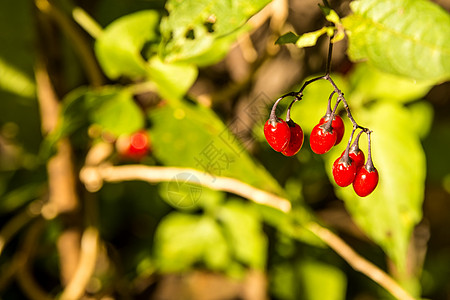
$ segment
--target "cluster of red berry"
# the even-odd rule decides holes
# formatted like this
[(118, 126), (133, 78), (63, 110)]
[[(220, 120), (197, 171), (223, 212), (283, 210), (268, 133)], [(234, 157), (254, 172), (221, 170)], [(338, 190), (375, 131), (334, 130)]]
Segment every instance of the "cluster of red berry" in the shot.
[[(357, 195), (364, 197), (370, 194), (376, 187), (378, 183), (378, 170), (374, 167), (371, 155), (370, 130), (357, 124), (353, 118), (349, 108), (342, 93), (336, 86), (328, 74), (306, 82), (299, 92), (291, 92), (281, 97), (277, 100), (272, 108), (269, 118), (264, 126), (264, 134), (269, 144), (275, 151), (280, 152), (286, 156), (292, 156), (298, 153), (303, 144), (304, 138), (303, 129), (290, 118), (290, 111), (293, 104), (301, 99), (303, 89), (309, 84), (320, 79), (325, 79), (329, 81), (335, 89), (331, 94), (328, 103), (327, 111), (325, 115), (313, 129), (310, 135), (310, 146), (312, 151), (317, 154), (323, 154), (327, 152), (334, 146), (340, 143), (344, 135), (345, 129), (343, 121), (341, 117), (335, 113), (340, 102), (343, 102), (348, 116), (353, 124), (353, 129), (345, 151), (341, 155), (333, 164), (332, 174), (337, 185), (343, 187), (353, 184), (353, 187)], [(294, 96), (295, 98), (288, 107), (286, 121), (276, 116), (276, 107), (281, 100), (288, 96)], [(363, 152), (359, 147), (359, 138), (364, 131), (367, 135), (369, 144), (367, 161), (365, 163), (365, 156)], [(335, 107), (331, 111), (331, 100), (336, 92), (338, 96)], [(354, 134), (357, 129), (361, 130), (352, 144)]]

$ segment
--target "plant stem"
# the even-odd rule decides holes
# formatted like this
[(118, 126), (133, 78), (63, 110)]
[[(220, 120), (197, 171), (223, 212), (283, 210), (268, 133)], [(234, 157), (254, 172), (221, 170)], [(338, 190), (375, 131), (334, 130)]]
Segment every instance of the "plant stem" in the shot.
[(365, 167), (367, 171), (371, 172), (375, 170), (375, 168), (373, 164), (371, 152), (371, 135), (372, 131), (368, 130), (366, 133), (368, 138), (368, 156), (367, 161)]

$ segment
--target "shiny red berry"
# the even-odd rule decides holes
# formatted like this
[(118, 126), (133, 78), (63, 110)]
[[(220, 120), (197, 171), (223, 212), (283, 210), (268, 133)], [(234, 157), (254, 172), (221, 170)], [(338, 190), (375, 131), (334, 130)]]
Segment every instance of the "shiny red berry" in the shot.
[[(332, 128), (336, 131), (337, 135), (336, 141), (335, 144), (336, 145), (340, 143), (344, 135), (345, 131), (345, 127), (342, 119), (339, 115), (335, 115), (333, 119), (331, 124)], [(319, 123), (320, 125), (325, 123), (329, 120), (330, 116), (329, 115), (325, 115), (327, 116), (322, 117)]]
[(367, 196), (373, 192), (376, 187), (378, 183), (379, 177), (377, 169), (374, 167), (369, 171), (367, 168), (367, 164), (358, 171), (353, 182), (353, 187), (355, 191), (358, 196), (363, 197)]
[(303, 144), (304, 138), (304, 134), (302, 129), (300, 126), (290, 119), (287, 123), (290, 129), (290, 138), (288, 146), (281, 152), (286, 156), (292, 156), (296, 154), (301, 148)]
[[(356, 169), (356, 171), (359, 171), (364, 165), (365, 160), (365, 156), (362, 150), (358, 149), (354, 149), (350, 148), (349, 152), (349, 156), (354, 162)], [(344, 152), (342, 155), (346, 152), (344, 150)]]
[(142, 131), (144, 130), (133, 133), (132, 135), (123, 135), (118, 138), (116, 142), (116, 148), (118, 152), (122, 157), (135, 160), (139, 160), (146, 156), (150, 149), (150, 139), (147, 133), (148, 132)]
[(264, 134), (266, 139), (269, 144), (275, 151), (280, 152), (284, 150), (288, 145), (290, 138), (291, 134), (290, 129), (286, 122), (278, 117), (276, 120), (269, 119), (264, 126)]
[(337, 135), (336, 131), (331, 128), (327, 129), (325, 125), (329, 123), (319, 124), (314, 127), (311, 133), (310, 138), (310, 145), (313, 152), (317, 154), (323, 154), (327, 152), (334, 146), (336, 141)]
[(356, 173), (356, 165), (350, 157), (349, 156), (347, 160), (346, 161), (344, 157), (339, 157), (341, 158), (336, 159), (333, 165), (332, 172), (335, 181), (338, 186), (344, 187), (349, 185), (354, 181)]

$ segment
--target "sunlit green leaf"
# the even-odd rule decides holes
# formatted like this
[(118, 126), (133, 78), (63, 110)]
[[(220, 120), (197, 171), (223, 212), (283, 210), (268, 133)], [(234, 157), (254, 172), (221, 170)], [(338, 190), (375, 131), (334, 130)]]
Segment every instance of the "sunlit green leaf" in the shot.
[(340, 18), (336, 12), (332, 9), (326, 6), (319, 5), (320, 9), (321, 9), (325, 16), (326, 20), (335, 24), (340, 24)]
[(437, 82), (450, 78), (450, 19), (450, 15), (440, 7), (430, 1), (422, 0), (358, 0), (351, 3), (353, 14), (342, 20), (349, 38), (349, 45), (348, 54), (353, 61), (366, 60), (374, 66), (383, 71), (420, 80), (430, 80)]
[(230, 255), (228, 246), (219, 226), (214, 220), (206, 216), (189, 215), (177, 212), (173, 212), (164, 218), (159, 225), (155, 237), (155, 253), (158, 265), (161, 271), (166, 272), (183, 271), (191, 267), (196, 263), (204, 262), (209, 268), (223, 270), (229, 265)]
[(296, 42), (297, 47), (301, 48), (314, 46), (316, 44), (319, 37), (328, 32), (328, 27), (324, 27), (320, 29), (315, 31), (302, 34)]
[(34, 97), (35, 93), (35, 84), (33, 80), (26, 74), (14, 66), (10, 64), (2, 58), (0, 53), (0, 89), (13, 93), (23, 97), (30, 98)]
[(352, 98), (364, 98), (361, 100), (370, 101), (376, 99), (387, 99), (385, 100), (404, 102), (413, 101), (425, 96), (432, 86), (429, 81), (420, 81), (383, 72), (380, 71), (367, 63), (357, 64), (357, 65), (350, 78), (350, 82), (352, 86)]
[(100, 93), (98, 92), (89, 93), (87, 101), (88, 101), (90, 107), (92, 104), (93, 109), (87, 113), (91, 114), (91, 121), (95, 124), (99, 125), (102, 130), (118, 136), (122, 134), (130, 134), (140, 129), (144, 126), (144, 117), (142, 112), (133, 99), (132, 95), (128, 90), (122, 89), (113, 89), (110, 90), (106, 89)]
[(303, 289), (302, 290), (303, 298), (309, 300), (321, 300), (325, 299), (330, 300), (341, 300), (346, 299), (346, 288), (347, 280), (345, 275), (342, 271), (335, 267), (318, 261), (307, 259), (299, 262), (298, 267), (298, 271), (303, 280), (302, 285)]
[(241, 262), (253, 268), (259, 269), (263, 269), (266, 263), (267, 243), (265, 236), (262, 230), (262, 225), (258, 214), (250, 205), (235, 201), (231, 201), (222, 206), (218, 213), (218, 219), (223, 225), (226, 232), (235, 257)]
[(196, 80), (198, 71), (194, 65), (182, 63), (165, 63), (156, 55), (149, 60), (149, 72), (151, 80), (156, 83), (159, 92), (165, 99), (178, 99), (182, 97)]
[[(166, 8), (169, 13), (168, 17), (161, 22), (161, 31), (163, 38), (161, 53), (164, 59), (168, 61), (185, 61), (194, 62), (200, 65), (204, 65), (212, 61), (204, 54), (214, 49), (219, 45), (219, 49), (227, 49), (236, 36), (236, 30), (242, 27), (249, 18), (271, 1), (267, 0), (247, 1), (237, 0), (231, 1), (211, 0), (196, 0), (178, 1), (172, 0), (167, 2)], [(227, 53), (220, 50), (222, 57)], [(221, 41), (226, 40), (225, 46)], [(228, 39), (231, 35), (232, 39)]]
[(145, 78), (148, 74), (148, 69), (145, 61), (141, 54), (145, 44), (153, 42), (154, 43), (159, 41), (159, 35), (157, 30), (159, 25), (159, 16), (156, 11), (148, 10), (144, 10), (119, 18), (106, 27), (102, 35), (96, 40), (95, 49), (98, 60), (103, 70), (108, 77), (115, 80), (121, 76), (128, 76), (132, 78)]

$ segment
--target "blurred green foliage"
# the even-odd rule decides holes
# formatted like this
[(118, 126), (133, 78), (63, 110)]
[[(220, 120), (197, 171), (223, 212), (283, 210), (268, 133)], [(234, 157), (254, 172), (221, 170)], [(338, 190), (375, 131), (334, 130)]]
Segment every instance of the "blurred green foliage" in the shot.
[[(101, 86), (89, 86), (75, 46), (63, 32), (53, 35), (57, 22), (38, 10), (43, 1), (35, 3), (5, 0), (0, 3), (0, 214), (0, 293), (3, 299), (23, 299), (25, 287), (9, 283), (15, 275), (13, 265), (23, 250), (38, 213), (26, 214), (48, 196), (46, 165), (60, 139), (68, 137), (72, 141), (75, 170), (80, 171), (90, 147), (101, 142), (113, 143), (119, 137), (145, 128), (151, 139), (151, 154), (139, 162), (144, 165), (194, 168), (209, 175), (212, 183), (219, 176), (232, 177), (260, 189), (289, 199), (294, 207), (290, 214), (250, 202), (233, 195), (186, 182), (190, 174), (180, 174), (172, 182), (153, 185), (136, 181), (104, 184), (98, 192), (90, 193), (77, 183), (82, 208), (72, 216), (61, 216), (46, 221), (42, 232), (43, 242), (33, 245), (34, 271), (44, 289), (56, 297), (62, 290), (57, 241), (66, 228), (73, 226), (81, 228), (92, 222), (98, 226), (103, 243), (101, 260), (94, 273), (98, 288), (89, 286), (91, 295), (110, 294), (119, 299), (156, 292), (166, 276), (201, 270), (243, 281), (254, 270), (266, 274), (267, 294), (274, 299), (355, 299), (363, 293), (387, 298), (386, 292), (352, 270), (303, 225), (315, 221), (329, 201), (342, 200), (351, 218), (345, 221), (348, 227), (356, 225), (364, 237), (351, 243), (382, 268), (387, 269), (385, 259), (394, 263), (396, 278), (416, 296), (442, 295), (449, 286), (442, 279), (450, 273), (440, 265), (450, 260), (450, 256), (438, 245), (427, 262), (412, 273), (407, 269), (413, 231), (423, 217), (428, 183), (435, 188), (443, 206), (448, 203), (450, 160), (445, 149), (450, 148), (449, 122), (426, 99), (435, 85), (448, 78), (449, 53), (448, 46), (449, 14), (427, 1), (354, 1), (351, 5), (353, 13), (340, 21), (335, 15), (331, 21), (347, 30), (350, 48), (348, 53), (351, 60), (367, 59), (367, 63), (356, 63), (350, 72), (332, 74), (332, 78), (343, 91), (357, 122), (373, 130), (372, 156), (381, 178), (376, 192), (365, 198), (356, 197), (351, 187), (339, 188), (333, 184), (331, 165), (344, 150), (351, 126), (347, 120), (345, 141), (321, 158), (309, 151), (307, 137), (299, 156), (287, 158), (273, 152), (264, 140), (260, 119), (248, 126), (245, 118), (266, 118), (272, 101), (263, 104), (263, 111), (241, 113), (233, 110), (232, 118), (225, 118), (222, 105), (206, 103), (192, 95), (191, 90), (203, 71), (220, 67), (236, 40), (253, 29), (245, 22), (270, 2), (266, 0), (200, 1), (98, 1), (86, 7), (103, 29), (86, 44), (95, 56), (106, 83)], [(62, 100), (57, 128), (42, 138), (35, 75), (37, 57), (47, 63), (55, 90)], [(292, 117), (308, 134), (323, 115), (332, 87), (323, 79), (305, 88), (303, 99), (292, 108)], [(52, 1), (66, 20), (71, 20), (70, 11), (78, 2)], [(107, 160), (112, 164), (128, 164), (114, 152)], [(279, 40), (280, 44), (297, 41), (298, 36), (292, 34)], [(328, 29), (313, 33), (313, 46)], [(367, 142), (363, 137), (360, 147), (367, 153)], [(226, 105), (236, 108), (235, 99), (230, 98)], [(72, 23), (79, 29), (90, 25)]]

